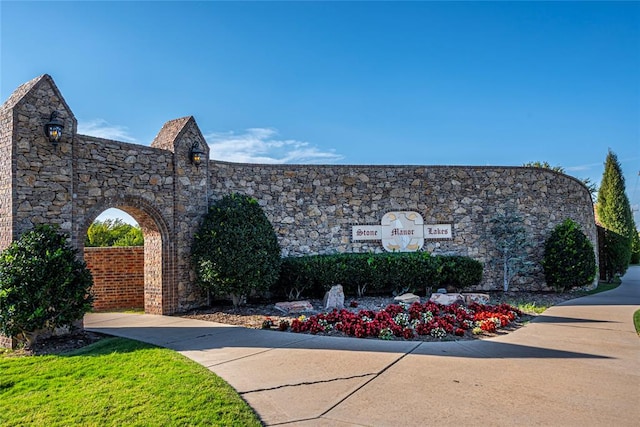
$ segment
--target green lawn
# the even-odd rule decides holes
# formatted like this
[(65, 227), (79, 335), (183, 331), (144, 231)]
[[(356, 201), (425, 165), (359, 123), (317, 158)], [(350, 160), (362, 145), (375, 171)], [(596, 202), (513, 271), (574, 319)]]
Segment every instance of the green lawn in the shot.
[(640, 310), (639, 310), (635, 312), (633, 318), (635, 329), (639, 336), (640, 334)]
[(177, 426), (211, 425), (216, 426), (261, 426), (260, 421), (253, 411), (228, 384), (203, 367), (173, 351), (122, 338), (106, 338), (96, 343), (65, 355), (51, 356), (14, 357), (9, 353), (0, 357), (0, 425), (5, 426)]
[(617, 278), (617, 280), (611, 283), (603, 282), (599, 282), (598, 287), (590, 291), (586, 291), (581, 295), (589, 295), (596, 294), (602, 292), (611, 290), (616, 288), (621, 284), (621, 280)]

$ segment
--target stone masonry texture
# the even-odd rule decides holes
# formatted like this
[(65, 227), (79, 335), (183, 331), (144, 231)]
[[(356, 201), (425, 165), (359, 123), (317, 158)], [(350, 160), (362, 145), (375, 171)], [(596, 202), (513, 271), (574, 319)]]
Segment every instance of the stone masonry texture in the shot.
[[(210, 203), (234, 191), (257, 198), (274, 227), (285, 256), (358, 252), (383, 252), (380, 241), (351, 241), (351, 227), (355, 225), (379, 225), (384, 214), (391, 211), (417, 211), (426, 222), (452, 224), (452, 240), (426, 241), (423, 250), (438, 254), (456, 254), (469, 256), (484, 263), (484, 278), (477, 290), (498, 290), (502, 287), (500, 268), (493, 262), (498, 255), (491, 243), (490, 222), (496, 215), (513, 212), (521, 216), (531, 243), (530, 260), (540, 264), (545, 240), (556, 225), (568, 218), (578, 222), (596, 249), (597, 239), (592, 200), (588, 188), (572, 177), (542, 168), (485, 166), (263, 165), (208, 161), (197, 167), (190, 162), (189, 154), (195, 143), (208, 154), (209, 149), (193, 117), (171, 120), (164, 125), (150, 146), (131, 144), (78, 134), (76, 119), (50, 76), (42, 75), (20, 86), (0, 108), (0, 250), (38, 223), (57, 223), (83, 257), (87, 252), (83, 246), (88, 226), (107, 208), (119, 208), (133, 216), (141, 226), (145, 240), (143, 259), (143, 305), (146, 313), (170, 314), (201, 305), (207, 300), (195, 284), (189, 260), (192, 239)], [(45, 137), (43, 127), (54, 109), (65, 122), (62, 141), (55, 148)], [(539, 266), (531, 276), (516, 280), (511, 289), (548, 290)]]

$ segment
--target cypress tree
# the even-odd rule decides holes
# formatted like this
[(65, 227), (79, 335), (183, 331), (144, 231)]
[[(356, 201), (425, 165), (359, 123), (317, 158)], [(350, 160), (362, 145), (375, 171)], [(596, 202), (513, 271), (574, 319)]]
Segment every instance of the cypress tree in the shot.
[(629, 201), (625, 191), (625, 182), (621, 167), (615, 154), (610, 149), (605, 162), (605, 168), (598, 194), (597, 211), (598, 219), (604, 228), (620, 236), (609, 243), (620, 247), (612, 248), (617, 258), (614, 263), (619, 266), (616, 273), (623, 275), (630, 263), (631, 253), (632, 233), (636, 232), (631, 209)]

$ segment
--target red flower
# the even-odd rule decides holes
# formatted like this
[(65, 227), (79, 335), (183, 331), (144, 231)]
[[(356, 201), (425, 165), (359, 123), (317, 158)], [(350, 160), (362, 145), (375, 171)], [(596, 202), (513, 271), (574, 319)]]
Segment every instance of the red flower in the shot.
[(414, 331), (410, 328), (405, 328), (402, 330), (402, 334), (403, 338), (408, 339), (413, 339), (415, 335), (414, 336)]
[[(444, 306), (429, 302), (422, 304), (416, 302), (406, 309), (402, 305), (391, 304), (381, 311), (361, 310), (356, 313), (344, 309), (292, 320), (290, 327), (292, 332), (298, 332), (315, 334), (334, 329), (346, 335), (362, 338), (369, 337), (378, 337), (381, 331), (387, 329), (395, 336), (407, 339), (414, 339), (416, 335), (430, 335), (433, 330), (439, 328), (437, 336), (441, 337), (441, 331), (458, 336), (464, 336), (466, 330), (473, 328), (475, 321), (485, 332), (495, 332), (498, 327), (505, 327), (522, 313), (507, 304), (501, 304), (497, 306), (485, 305), (474, 303), (467, 307), (456, 305)], [(398, 325), (395, 320), (402, 313), (406, 314), (400, 318), (410, 319), (407, 326), (403, 320), (403, 326)], [(279, 326), (279, 330), (287, 330), (289, 324), (281, 322)]]

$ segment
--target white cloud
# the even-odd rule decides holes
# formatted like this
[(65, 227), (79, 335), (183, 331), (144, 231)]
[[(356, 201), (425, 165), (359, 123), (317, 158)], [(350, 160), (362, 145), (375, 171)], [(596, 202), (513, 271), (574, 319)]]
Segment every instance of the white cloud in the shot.
[(86, 122), (78, 123), (78, 133), (91, 136), (113, 140), (133, 143), (137, 142), (135, 138), (130, 135), (126, 127), (117, 125), (113, 125), (102, 119), (94, 119)]
[(322, 151), (306, 142), (288, 139), (279, 139), (278, 130), (270, 128), (250, 128), (241, 133), (230, 132), (212, 133), (204, 136), (210, 147), (211, 158), (225, 161), (245, 163), (258, 163), (275, 164), (292, 163), (307, 164), (330, 163), (341, 160), (344, 156), (337, 154), (332, 150), (328, 151)]
[(596, 167), (601, 167), (603, 166), (603, 162), (599, 162), (601, 163), (595, 163), (580, 165), (566, 167), (566, 170), (572, 172), (570, 171), (576, 172), (583, 171), (587, 171), (591, 170)]

